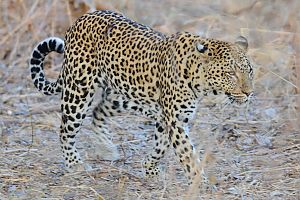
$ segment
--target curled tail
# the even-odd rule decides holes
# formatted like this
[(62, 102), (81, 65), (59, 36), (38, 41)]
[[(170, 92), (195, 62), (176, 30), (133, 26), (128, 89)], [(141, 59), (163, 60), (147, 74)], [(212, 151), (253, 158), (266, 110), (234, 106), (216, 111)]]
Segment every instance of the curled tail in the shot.
[(40, 91), (47, 95), (51, 95), (58, 94), (62, 91), (62, 80), (60, 76), (57, 81), (52, 83), (48, 81), (45, 77), (44, 68), (44, 60), (48, 53), (54, 51), (58, 53), (63, 53), (64, 51), (64, 42), (62, 39), (55, 37), (50, 37), (40, 42), (34, 49), (31, 55), (30, 62), (29, 62), (31, 74), (31, 77), (36, 88)]

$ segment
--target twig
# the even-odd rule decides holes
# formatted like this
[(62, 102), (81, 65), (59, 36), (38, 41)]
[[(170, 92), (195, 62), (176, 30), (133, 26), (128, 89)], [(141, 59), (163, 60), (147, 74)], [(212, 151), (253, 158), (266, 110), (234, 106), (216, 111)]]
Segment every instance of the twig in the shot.
[(267, 71), (269, 72), (276, 76), (282, 80), (288, 83), (294, 87), (298, 89), (299, 89), (297, 86), (290, 81), (287, 80), (278, 74), (270, 70)]
[(17, 149), (5, 150), (1, 153), (7, 154), (5, 153), (12, 153), (24, 151), (34, 151), (38, 151), (38, 149), (32, 149), (32, 148), (29, 150), (27, 149), (29, 148), (24, 148), (20, 149)]

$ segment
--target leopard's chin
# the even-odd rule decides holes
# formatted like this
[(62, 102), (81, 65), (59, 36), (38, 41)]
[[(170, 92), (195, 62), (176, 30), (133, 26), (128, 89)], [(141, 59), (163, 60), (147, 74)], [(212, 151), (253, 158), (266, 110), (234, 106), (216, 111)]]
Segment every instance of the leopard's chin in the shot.
[(247, 95), (241, 94), (242, 95), (232, 94), (226, 93), (231, 104), (243, 105), (247, 103), (248, 101), (249, 103), (249, 97)]

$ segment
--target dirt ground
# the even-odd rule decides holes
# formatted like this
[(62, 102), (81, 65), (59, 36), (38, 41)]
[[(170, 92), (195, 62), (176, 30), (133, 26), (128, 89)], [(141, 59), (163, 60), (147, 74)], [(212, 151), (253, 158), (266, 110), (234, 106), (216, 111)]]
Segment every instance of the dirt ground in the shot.
[[(299, 118), (300, 56), (300, 3), (296, 0), (285, 1), (275, 0), (260, 1), (256, 0), (239, 1), (233, 0), (218, 0), (214, 1), (196, 0), (181, 1), (177, 0), (112, 0), (73, 0), (69, 1), (49, 0), (0, 0), (0, 199), (163, 199), (252, 199), (293, 200), (300, 199), (300, 122)], [(113, 162), (102, 160), (95, 156), (96, 149), (93, 143), (93, 133), (90, 127), (91, 116), (87, 117), (81, 132), (77, 136), (78, 148), (85, 162), (92, 166), (92, 170), (85, 170), (69, 173), (64, 170), (58, 135), (60, 122), (59, 96), (48, 97), (41, 94), (34, 87), (29, 76), (28, 59), (33, 47), (41, 40), (50, 36), (58, 36), (63, 38), (66, 30), (75, 19), (84, 13), (97, 9), (108, 9), (118, 11), (137, 21), (148, 25), (166, 34), (185, 31), (233, 42), (238, 35), (247, 36), (249, 43), (248, 53), (255, 68), (255, 99), (248, 107), (220, 106), (221, 99), (205, 99), (199, 107), (196, 118), (191, 127), (191, 137), (202, 160), (202, 164), (210, 185), (201, 184), (200, 189), (188, 187), (182, 170), (176, 161), (173, 151), (169, 150), (162, 163), (163, 172), (158, 179), (147, 180), (143, 176), (142, 161), (151, 147), (152, 133), (154, 129), (153, 122), (138, 116), (125, 115), (112, 118), (110, 123), (113, 143), (117, 144), (122, 158)], [(55, 80), (61, 68), (62, 55), (52, 54), (47, 58), (46, 73), (50, 80)]]

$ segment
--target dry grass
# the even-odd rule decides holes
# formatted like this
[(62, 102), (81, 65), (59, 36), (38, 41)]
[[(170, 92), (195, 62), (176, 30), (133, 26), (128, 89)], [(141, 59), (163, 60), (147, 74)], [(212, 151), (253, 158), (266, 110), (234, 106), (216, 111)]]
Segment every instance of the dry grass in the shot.
[[(299, 55), (300, 49), (299, 0), (281, 1), (277, 0), (257, 1), (216, 1), (212, 3), (202, 0), (181, 1), (177, 0), (158, 1), (134, 0), (95, 1), (83, 0), (66, 1), (2, 0), (0, 4), (0, 120), (0, 199), (300, 199), (300, 155), (299, 98), (300, 76)], [(93, 135), (86, 119), (86, 124), (78, 136), (78, 146), (85, 161), (94, 167), (92, 171), (83, 171), (65, 174), (62, 163), (58, 137), (60, 118), (58, 102), (60, 97), (46, 97), (38, 93), (31, 82), (28, 69), (27, 60), (32, 49), (40, 40), (53, 35), (62, 37), (68, 26), (79, 16), (92, 9), (108, 9), (120, 11), (139, 22), (147, 24), (165, 33), (173, 33), (177, 31), (188, 31), (206, 36), (232, 41), (240, 34), (246, 36), (250, 43), (249, 54), (255, 67), (256, 100), (248, 109), (231, 107), (223, 108), (216, 106), (210, 100), (200, 105), (199, 112), (191, 130), (191, 136), (203, 160), (202, 164), (211, 184), (217, 184), (216, 190), (207, 189), (203, 183), (199, 189), (189, 189), (181, 169), (174, 160), (173, 151), (169, 152), (163, 162), (164, 171), (158, 180), (147, 180), (142, 177), (141, 161), (149, 150), (153, 125), (146, 120), (132, 116), (115, 117), (111, 121), (114, 142), (119, 145), (121, 159), (115, 162), (100, 161), (93, 153)], [(52, 54), (48, 60), (47, 76), (55, 79), (60, 70), (62, 57)]]

